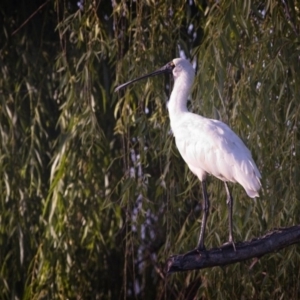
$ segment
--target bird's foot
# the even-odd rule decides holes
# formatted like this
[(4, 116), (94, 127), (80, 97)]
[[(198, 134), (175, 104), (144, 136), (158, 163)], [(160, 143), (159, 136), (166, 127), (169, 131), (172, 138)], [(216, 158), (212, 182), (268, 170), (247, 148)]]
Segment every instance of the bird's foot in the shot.
[(208, 258), (208, 252), (205, 247), (201, 248), (196, 248), (190, 251), (189, 251), (183, 255), (183, 259), (184, 258), (188, 256), (199, 255), (203, 256), (201, 255), (205, 255), (206, 258)]
[(196, 248), (184, 254), (183, 255), (181, 259), (181, 267), (183, 267), (184, 261), (186, 257), (191, 256), (197, 255), (198, 257), (198, 255), (202, 256), (206, 256), (204, 257), (206, 258), (210, 257), (208, 256), (208, 252), (205, 248), (205, 247), (201, 248)]
[(236, 253), (236, 248), (235, 244), (233, 240), (230, 241), (226, 242), (220, 247), (223, 249), (231, 247), (233, 248)]

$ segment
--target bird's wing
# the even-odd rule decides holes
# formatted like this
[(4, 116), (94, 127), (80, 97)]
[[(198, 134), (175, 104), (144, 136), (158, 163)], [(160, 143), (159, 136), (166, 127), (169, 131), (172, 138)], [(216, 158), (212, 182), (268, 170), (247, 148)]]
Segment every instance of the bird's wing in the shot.
[(207, 172), (224, 181), (238, 182), (243, 186), (250, 197), (257, 196), (260, 185), (259, 179), (261, 176), (253, 160), (250, 152), (243, 142), (225, 123), (215, 120), (207, 119), (195, 114), (188, 113), (176, 127), (172, 128), (175, 136), (177, 146), (181, 155), (192, 171), (202, 180)]

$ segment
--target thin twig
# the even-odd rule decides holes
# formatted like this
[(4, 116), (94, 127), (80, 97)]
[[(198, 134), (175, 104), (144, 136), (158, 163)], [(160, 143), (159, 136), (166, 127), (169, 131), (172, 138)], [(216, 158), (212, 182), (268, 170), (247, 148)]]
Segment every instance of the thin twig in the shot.
[(293, 29), (296, 35), (299, 36), (298, 32), (295, 25), (292, 21), (292, 20), (288, 6), (285, 0), (282, 0), (283, 6), (284, 4), (285, 13), (287, 20), (290, 22), (291, 26)]
[(34, 12), (16, 29), (12, 34), (12, 36), (17, 33), (20, 29), (26, 25), (32, 17), (38, 13), (49, 1), (50, 3), (50, 0), (48, 0), (43, 4)]

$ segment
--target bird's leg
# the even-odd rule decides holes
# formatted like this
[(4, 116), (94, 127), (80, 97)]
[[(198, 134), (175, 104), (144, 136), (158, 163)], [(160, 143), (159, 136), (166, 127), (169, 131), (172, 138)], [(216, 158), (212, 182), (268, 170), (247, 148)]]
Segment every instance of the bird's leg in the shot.
[(227, 243), (225, 243), (225, 245), (228, 244), (232, 245), (234, 249), (234, 251), (236, 251), (235, 242), (234, 244), (233, 235), (233, 224), (232, 220), (233, 208), (233, 198), (229, 190), (228, 186), (226, 182), (224, 182), (227, 195), (227, 199), (226, 202), (228, 206), (228, 210), (229, 228), (229, 239)]
[(184, 257), (187, 256), (202, 253), (200, 252), (204, 252), (207, 257), (207, 252), (205, 247), (204, 245), (204, 241), (205, 231), (207, 219), (209, 212), (209, 200), (206, 187), (206, 181), (204, 180), (203, 179), (202, 184), (203, 203), (202, 210), (203, 212), (202, 221), (199, 238), (197, 246), (195, 249), (184, 254)]
[(205, 250), (204, 241), (207, 218), (209, 213), (209, 200), (207, 192), (206, 184), (206, 180), (203, 180), (202, 183), (203, 204), (202, 208), (203, 212), (202, 221), (199, 238), (197, 246), (197, 250), (202, 251), (200, 250)]

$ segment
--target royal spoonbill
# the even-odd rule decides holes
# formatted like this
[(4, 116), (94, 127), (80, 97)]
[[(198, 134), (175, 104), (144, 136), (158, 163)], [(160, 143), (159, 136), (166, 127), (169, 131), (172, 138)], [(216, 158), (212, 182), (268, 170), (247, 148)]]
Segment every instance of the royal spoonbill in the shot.
[(153, 76), (164, 73), (173, 74), (174, 80), (174, 86), (168, 104), (168, 108), (171, 128), (175, 139), (176, 145), (182, 157), (187, 164), (190, 170), (198, 177), (202, 184), (203, 204), (202, 208), (203, 212), (202, 221), (198, 243), (195, 251), (205, 251), (204, 239), (205, 233), (206, 223), (209, 211), (209, 200), (207, 192), (206, 183), (207, 174), (211, 174), (224, 182), (227, 196), (227, 203), (229, 211), (229, 241), (225, 244), (231, 244), (235, 251), (235, 247), (232, 230), (232, 217), (233, 199), (227, 184), (227, 182), (238, 182), (245, 190), (249, 197), (254, 198), (259, 196), (258, 192), (261, 186), (260, 180), (261, 175), (253, 159), (249, 150), (238, 136), (224, 123), (220, 121), (208, 118), (189, 112), (187, 108), (187, 102), (191, 87), (194, 81), (195, 75), (194, 69), (188, 60), (181, 58), (176, 58), (163, 67), (151, 73), (125, 83), (117, 87), (116, 91), (134, 82)]

